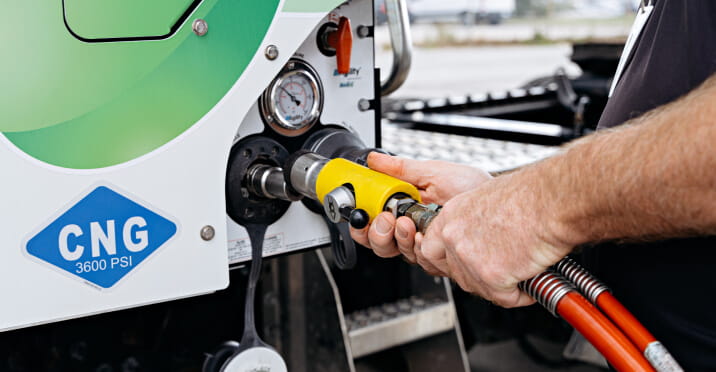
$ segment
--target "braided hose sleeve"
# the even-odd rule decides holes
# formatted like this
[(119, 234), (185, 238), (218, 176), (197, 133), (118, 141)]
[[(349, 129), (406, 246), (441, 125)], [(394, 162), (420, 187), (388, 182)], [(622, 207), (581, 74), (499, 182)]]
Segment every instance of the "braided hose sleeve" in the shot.
[(659, 341), (610, 293), (609, 289), (586, 270), (569, 257), (565, 257), (553, 268), (568, 280), (575, 284), (582, 294), (600, 309), (636, 346), (658, 372), (677, 372), (683, 370), (673, 357)]
[(657, 339), (620, 303), (611, 295), (608, 288), (582, 267), (569, 257), (566, 257), (555, 265), (555, 269), (568, 280), (575, 284), (581, 293), (600, 309), (629, 337), (639, 350), (644, 351), (648, 345)]
[(650, 363), (623, 333), (612, 323), (595, 307), (588, 300), (578, 293), (573, 291), (564, 296), (557, 305), (557, 313), (586, 338), (607, 360), (617, 371), (654, 371)]
[(519, 284), (520, 289), (532, 297), (556, 316), (560, 316), (576, 329), (619, 371), (653, 371), (649, 363), (640, 353), (626, 336), (583, 296), (578, 293), (573, 283), (558, 273), (548, 270), (536, 276)]

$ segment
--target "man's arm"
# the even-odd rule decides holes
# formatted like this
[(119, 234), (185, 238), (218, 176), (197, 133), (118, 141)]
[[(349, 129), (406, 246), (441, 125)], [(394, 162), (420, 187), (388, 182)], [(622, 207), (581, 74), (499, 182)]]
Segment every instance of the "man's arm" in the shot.
[(622, 127), (594, 135), (570, 145), (563, 154), (536, 166), (522, 176), (528, 178), (540, 178), (556, 233), (571, 245), (611, 239), (635, 239), (652, 240), (656, 238), (677, 237), (712, 234), (716, 233), (716, 74), (687, 96), (644, 115)]
[(495, 178), (449, 200), (424, 237), (417, 234), (414, 248), (434, 268), (452, 277), (465, 290), (476, 293), (503, 306), (510, 307), (530, 304), (534, 301), (517, 289), (517, 283), (532, 277), (558, 261), (579, 244), (609, 239), (652, 239), (662, 237), (677, 237), (716, 233), (716, 78), (712, 77), (700, 87), (681, 99), (657, 109), (621, 127), (586, 137), (567, 146), (561, 154), (513, 173)]

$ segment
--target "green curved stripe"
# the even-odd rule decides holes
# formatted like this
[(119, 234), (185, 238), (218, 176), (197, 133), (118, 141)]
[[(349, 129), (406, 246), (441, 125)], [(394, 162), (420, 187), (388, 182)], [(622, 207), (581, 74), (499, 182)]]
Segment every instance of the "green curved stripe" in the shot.
[(286, 0), (281, 11), (288, 12), (327, 12), (332, 10), (345, 1), (343, 0)]
[[(223, 97), (240, 76), (256, 52), (276, 12), (279, 0), (205, 0), (176, 34), (167, 40), (134, 42), (83, 43), (70, 36), (62, 22), (61, 1), (44, 2), (28, 0), (9, 3), (9, 14), (23, 14), (27, 16), (11, 18), (9, 22), (30, 33), (19, 41), (4, 36), (2, 48), (15, 58), (1, 58), (0, 65), (4, 89), (0, 90), (0, 129), (10, 141), (28, 154), (47, 163), (68, 168), (84, 169), (105, 167), (122, 163), (148, 153), (171, 140), (193, 125)], [(204, 17), (210, 30), (203, 38), (191, 32), (191, 20)], [(6, 23), (1, 28), (14, 26)]]

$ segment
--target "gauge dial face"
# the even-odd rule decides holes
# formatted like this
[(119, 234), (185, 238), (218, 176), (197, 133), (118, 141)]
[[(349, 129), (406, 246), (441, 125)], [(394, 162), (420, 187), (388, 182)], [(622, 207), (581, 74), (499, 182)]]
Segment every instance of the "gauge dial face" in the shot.
[(311, 112), (316, 98), (314, 91), (315, 86), (309, 77), (305, 74), (300, 72), (296, 72), (281, 80), (277, 87), (277, 93), (274, 97), (277, 109), (277, 113), (289, 127), (300, 127), (304, 121), (311, 116)]
[(318, 79), (314, 71), (307, 64), (292, 60), (287, 66), (271, 84), (262, 98), (262, 113), (266, 121), (273, 129), (282, 134), (290, 136), (295, 136), (306, 132), (319, 118), (322, 105), (322, 90)]

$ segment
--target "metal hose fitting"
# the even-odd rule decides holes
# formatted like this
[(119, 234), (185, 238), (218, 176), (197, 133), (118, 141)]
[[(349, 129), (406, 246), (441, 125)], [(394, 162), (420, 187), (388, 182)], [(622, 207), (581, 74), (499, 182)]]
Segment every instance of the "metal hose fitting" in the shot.
[(272, 199), (279, 199), (289, 201), (298, 201), (303, 197), (292, 190), (285, 181), (282, 168), (263, 164), (254, 164), (248, 170), (246, 174), (246, 185), (249, 192), (256, 196)]

